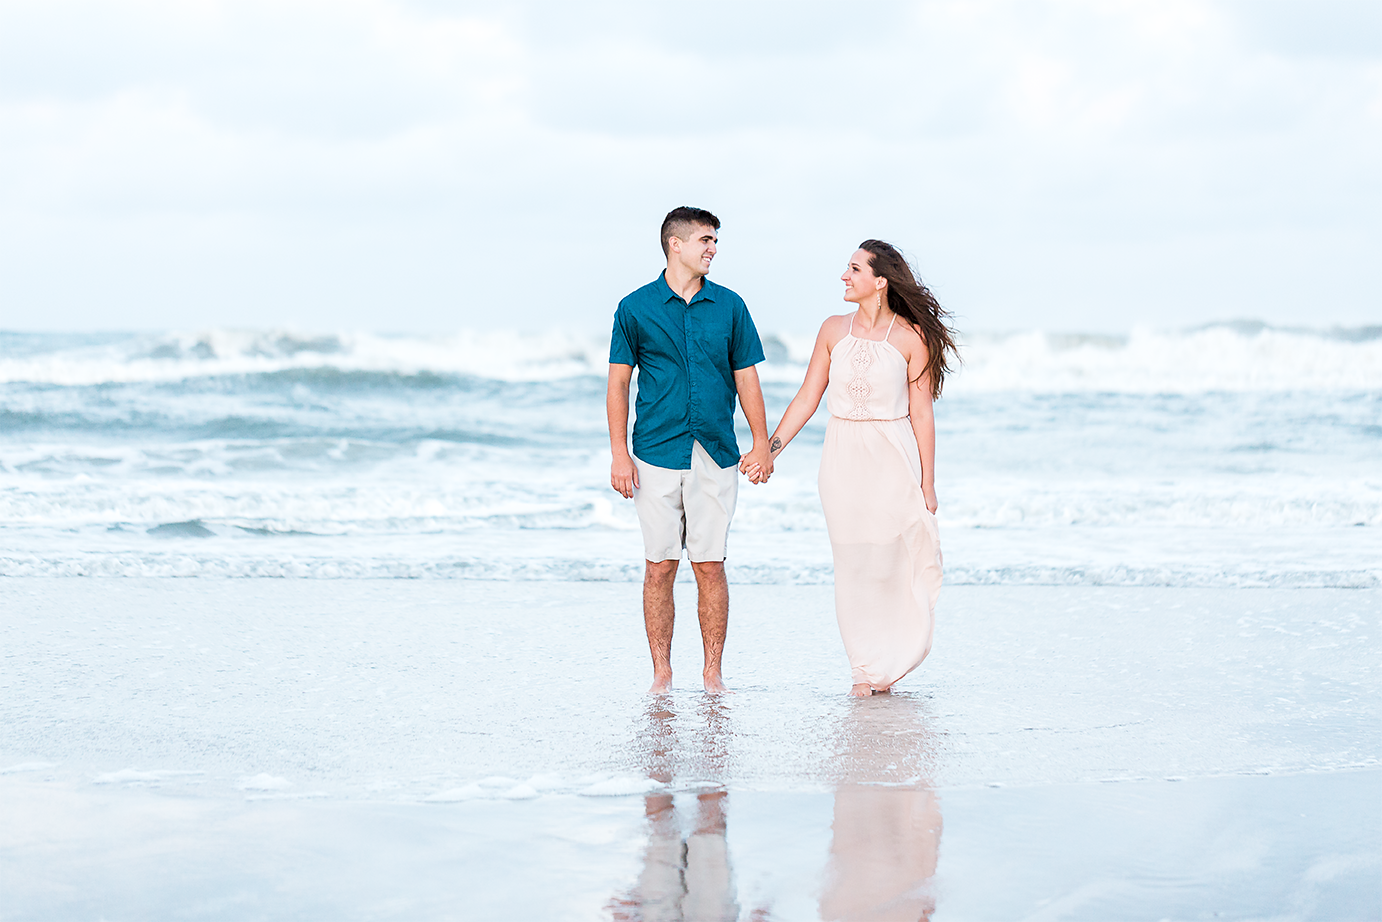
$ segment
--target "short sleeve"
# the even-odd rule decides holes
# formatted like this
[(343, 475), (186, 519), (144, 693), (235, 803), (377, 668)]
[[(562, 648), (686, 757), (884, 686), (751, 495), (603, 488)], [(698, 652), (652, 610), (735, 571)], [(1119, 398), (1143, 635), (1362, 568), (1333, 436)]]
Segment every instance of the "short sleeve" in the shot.
[(609, 364), (637, 365), (637, 355), (633, 345), (636, 340), (636, 325), (628, 310), (621, 304), (615, 314), (611, 339)]
[(764, 362), (765, 356), (756, 327), (746, 306), (742, 300), (736, 299), (732, 323), (730, 347), (731, 368), (736, 371)]

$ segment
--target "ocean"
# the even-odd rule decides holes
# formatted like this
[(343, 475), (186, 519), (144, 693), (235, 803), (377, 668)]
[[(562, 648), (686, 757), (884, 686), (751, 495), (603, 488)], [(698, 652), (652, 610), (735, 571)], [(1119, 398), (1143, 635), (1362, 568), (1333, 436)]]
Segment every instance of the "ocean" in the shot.
[[(0, 332), (0, 576), (361, 577), (637, 581), (641, 576), (641, 549), (633, 507), (609, 489), (604, 397), (607, 344), (603, 335), (462, 332), (435, 336), (215, 330), (201, 332), (56, 334)], [(1243, 322), (1116, 337), (1029, 332), (966, 336), (961, 367), (937, 404), (937, 480), (947, 583), (1202, 587), (1376, 587), (1382, 584), (1382, 327), (1299, 331)], [(814, 481), (826, 413), (821, 409), (761, 488), (743, 482), (730, 545), (730, 579), (745, 583), (829, 583), (832, 568)], [(811, 337), (766, 334), (762, 377), (772, 425), (801, 381)]]

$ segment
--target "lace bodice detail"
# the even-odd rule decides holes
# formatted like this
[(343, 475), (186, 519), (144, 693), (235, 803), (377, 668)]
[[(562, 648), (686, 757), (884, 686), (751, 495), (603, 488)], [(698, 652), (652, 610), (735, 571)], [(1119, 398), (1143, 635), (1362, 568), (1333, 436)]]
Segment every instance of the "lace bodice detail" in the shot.
[(900, 352), (885, 340), (878, 341), (859, 339), (853, 335), (852, 331), (837, 343), (831, 353), (830, 373), (826, 396), (827, 408), (833, 416), (850, 420), (895, 419), (908, 416), (907, 362)]

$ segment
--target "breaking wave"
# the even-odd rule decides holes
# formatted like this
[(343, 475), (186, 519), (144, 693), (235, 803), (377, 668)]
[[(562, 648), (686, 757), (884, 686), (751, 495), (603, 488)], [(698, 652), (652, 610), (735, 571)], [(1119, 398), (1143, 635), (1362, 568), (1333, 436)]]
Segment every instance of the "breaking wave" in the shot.
[[(439, 379), (474, 378), (501, 381), (548, 381), (604, 374), (607, 367), (607, 338), (566, 333), (468, 332), (434, 336), (387, 336), (365, 333), (310, 334), (283, 330), (217, 330), (150, 335), (66, 336), (51, 334), (0, 334), (0, 382), (76, 386), (145, 382), (169, 382), (211, 377), (297, 374), (310, 383), (334, 386), (401, 378), (409, 386), (436, 384)], [(1180, 331), (1137, 330), (1126, 336), (1060, 334), (1038, 331), (967, 335), (963, 343), (964, 364), (950, 386), (956, 391), (1191, 393), (1208, 391), (1313, 390), (1367, 391), (1382, 388), (1382, 326), (1317, 330), (1278, 328), (1255, 322), (1233, 322)], [(813, 345), (810, 336), (764, 335), (767, 362), (759, 369), (767, 381), (798, 382)]]

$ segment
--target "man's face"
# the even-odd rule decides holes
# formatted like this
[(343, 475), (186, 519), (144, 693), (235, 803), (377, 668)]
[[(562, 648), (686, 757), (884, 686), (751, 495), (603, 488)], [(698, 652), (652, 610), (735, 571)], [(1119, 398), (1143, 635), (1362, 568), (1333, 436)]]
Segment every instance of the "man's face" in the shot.
[(707, 275), (712, 260), (716, 252), (717, 236), (715, 229), (705, 225), (698, 225), (687, 231), (685, 239), (679, 235), (671, 237), (670, 244), (672, 258), (694, 274), (702, 276)]

